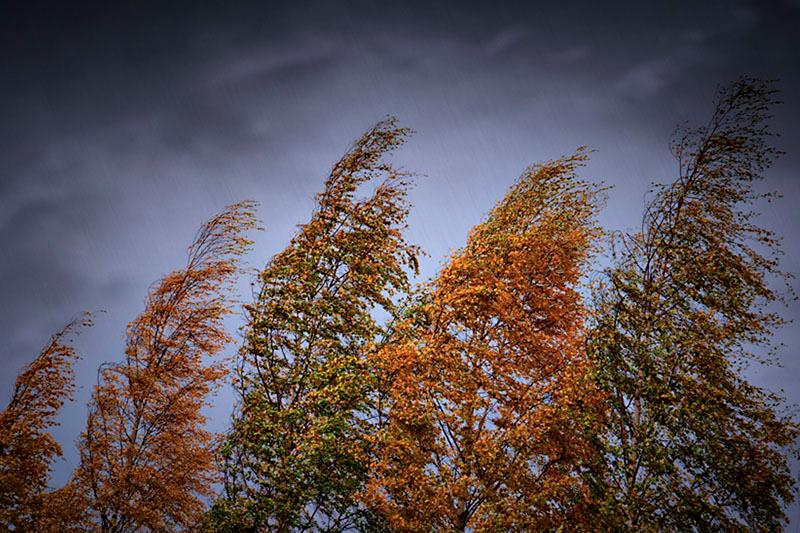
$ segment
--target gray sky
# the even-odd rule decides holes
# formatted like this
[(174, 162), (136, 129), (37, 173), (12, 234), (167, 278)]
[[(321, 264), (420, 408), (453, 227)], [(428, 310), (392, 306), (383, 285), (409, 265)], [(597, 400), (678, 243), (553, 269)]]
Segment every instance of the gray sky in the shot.
[[(422, 264), (424, 275), (431, 275), (529, 163), (566, 155), (582, 144), (597, 150), (582, 176), (614, 185), (601, 221), (612, 230), (637, 226), (649, 182), (674, 180), (677, 167), (667, 148), (671, 132), (679, 122), (706, 122), (716, 85), (746, 75), (778, 79), (784, 102), (773, 122), (786, 155), (769, 172), (765, 187), (785, 194), (761, 219), (785, 237), (785, 269), (800, 274), (800, 185), (796, 177), (800, 164), (800, 1), (653, 2), (366, 2), (209, 2), (131, 3), (130, 7), (78, 7), (34, 2), (0, 6), (0, 253), (0, 401), (8, 400), (14, 377), (58, 327), (84, 310), (106, 310), (77, 343), (85, 358), (77, 367), (80, 388), (75, 402), (66, 406), (58, 434), (67, 458), (57, 469), (56, 482), (64, 479), (77, 456), (73, 444), (84, 424), (85, 407), (98, 363), (121, 359), (125, 324), (141, 311), (148, 285), (184, 263), (185, 250), (199, 224), (224, 205), (247, 198), (261, 202), (260, 215), (266, 227), (247, 261), (258, 268), (287, 243), (297, 224), (306, 221), (328, 169), (358, 135), (388, 113), (418, 132), (393, 158), (395, 163), (423, 175), (414, 191), (410, 238), (431, 254)], [(795, 347), (800, 341), (800, 324), (781, 330), (783, 369), (753, 370), (753, 380), (775, 389), (783, 388), (791, 404), (800, 403), (800, 368)], [(210, 411), (212, 428), (225, 428), (233, 397), (225, 390)], [(800, 307), (792, 304), (785, 315), (800, 318)], [(800, 508), (791, 509), (794, 524), (800, 524)]]

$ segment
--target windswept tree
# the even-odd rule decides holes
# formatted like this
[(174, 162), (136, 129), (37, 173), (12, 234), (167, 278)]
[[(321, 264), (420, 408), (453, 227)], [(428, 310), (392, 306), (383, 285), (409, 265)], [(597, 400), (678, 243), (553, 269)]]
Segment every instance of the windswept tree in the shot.
[[(310, 221), (301, 227), (286, 249), (273, 257), (261, 274), (255, 301), (246, 308), (249, 315), (237, 386), (242, 397), (223, 451), (226, 494), (215, 503), (208, 520), (215, 530), (241, 531), (342, 530), (365, 525), (365, 510), (355, 503), (354, 496), (363, 486), (368, 470), (369, 446), (365, 436), (370, 425), (372, 374), (365, 361), (381, 344), (385, 329), (378, 320), (380, 312), (391, 317), (395, 309), (394, 296), (407, 290), (409, 267), (416, 268), (416, 248), (408, 244), (402, 235), (408, 211), (409, 176), (385, 163), (384, 154), (401, 144), (408, 133), (391, 118), (381, 122), (365, 133), (332, 169)], [(364, 198), (357, 197), (359, 190), (373, 190)]]
[(46, 531), (50, 511), (54, 509), (55, 494), (47, 489), (53, 461), (62, 455), (62, 449), (49, 431), (58, 424), (56, 418), (65, 401), (72, 398), (75, 388), (73, 364), (79, 356), (71, 344), (70, 337), (78, 332), (79, 328), (91, 325), (90, 316), (85, 314), (82, 318), (71, 322), (52, 336), (49, 342), (34, 361), (25, 367), (17, 378), (9, 404), (0, 414), (0, 529), (7, 531)]
[(799, 435), (796, 422), (780, 413), (781, 398), (748, 382), (743, 371), (751, 362), (771, 360), (767, 349), (772, 331), (783, 323), (771, 305), (783, 297), (770, 284), (786, 276), (778, 269), (779, 242), (773, 233), (756, 225), (753, 204), (772, 195), (757, 192), (755, 185), (778, 153), (769, 143), (768, 113), (775, 100), (769, 84), (747, 78), (720, 89), (711, 121), (704, 127), (677, 134), (673, 147), (681, 173), (672, 185), (657, 186), (645, 212), (642, 231), (617, 238), (613, 265), (594, 297), (594, 326), (587, 345), (599, 374), (599, 384), (610, 396), (607, 434), (594, 480), (601, 504), (596, 517), (603, 528), (648, 531), (777, 530), (785, 520), (784, 506), (793, 500), (794, 485), (786, 454)]
[(232, 205), (202, 226), (189, 250), (188, 263), (150, 288), (143, 313), (128, 325), (124, 361), (101, 366), (79, 445), (80, 465), (63, 489), (48, 489), (52, 463), (62, 452), (50, 432), (60, 409), (74, 391), (72, 334), (91, 321), (89, 315), (62, 328), (17, 379), (10, 403), (0, 414), (0, 530), (45, 532), (224, 531), (697, 531), (780, 530), (796, 489), (789, 464), (800, 433), (800, 424), (785, 413), (782, 397), (747, 381), (749, 365), (775, 362), (772, 333), (785, 322), (775, 309), (793, 294), (779, 263), (780, 239), (757, 223), (755, 208), (774, 195), (761, 192), (758, 182), (777, 155), (767, 124), (775, 93), (770, 84), (747, 78), (720, 89), (712, 118), (704, 128), (681, 130), (672, 146), (680, 171), (675, 183), (654, 188), (639, 232), (614, 235), (609, 266), (588, 292), (581, 289), (601, 231), (595, 221), (604, 190), (576, 177), (587, 151), (529, 168), (431, 282), (410, 290), (419, 250), (404, 239), (412, 178), (385, 161), (388, 154), (410, 134), (389, 117), (366, 132), (331, 170), (310, 219), (259, 274), (236, 364), (234, 387), (239, 396), (230, 430), (220, 442), (206, 428), (202, 411), (231, 364), (219, 354), (231, 340), (222, 323), (233, 307), (232, 289), (255, 222), (251, 201)]
[(243, 202), (229, 207), (202, 226), (190, 248), (186, 267), (169, 274), (150, 289), (143, 313), (128, 325), (125, 361), (101, 368), (89, 408), (87, 426), (79, 443), (81, 462), (68, 489), (80, 493), (88, 511), (84, 519), (91, 529), (108, 532), (189, 530), (198, 525), (203, 516), (204, 500), (212, 495), (212, 485), (217, 479), (211, 435), (204, 427), (203, 406), (226, 372), (222, 359), (213, 360), (230, 340), (223, 326), (223, 318), (231, 312), (231, 288), (238, 271), (238, 259), (250, 243), (242, 234), (255, 226), (251, 203)]
[(584, 163), (587, 154), (581, 149), (573, 156), (530, 167), (483, 222), (471, 231), (466, 246), (457, 252), (396, 328), (391, 342), (377, 356), (374, 363), (387, 388), (386, 422), (376, 435), (376, 460), (366, 499), (395, 531), (538, 531), (579, 519), (586, 491), (577, 472), (591, 449), (585, 436), (598, 420), (597, 408), (601, 398), (590, 384), (590, 367), (583, 351), (584, 307), (578, 289), (598, 232), (595, 222), (599, 189), (576, 178), (576, 169)]

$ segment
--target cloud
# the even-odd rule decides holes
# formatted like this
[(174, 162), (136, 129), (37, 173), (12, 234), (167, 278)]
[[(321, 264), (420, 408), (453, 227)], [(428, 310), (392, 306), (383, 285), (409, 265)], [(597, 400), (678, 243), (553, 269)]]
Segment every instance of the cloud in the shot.
[(555, 63), (561, 64), (566, 63), (570, 64), (572, 63), (579, 62), (588, 58), (591, 54), (591, 47), (584, 45), (573, 45), (553, 52), (548, 55), (549, 59)]
[(500, 54), (508, 50), (517, 44), (525, 37), (527, 32), (524, 28), (518, 27), (510, 27), (499, 31), (492, 39), (488, 41), (485, 48), (489, 55), (495, 55)]

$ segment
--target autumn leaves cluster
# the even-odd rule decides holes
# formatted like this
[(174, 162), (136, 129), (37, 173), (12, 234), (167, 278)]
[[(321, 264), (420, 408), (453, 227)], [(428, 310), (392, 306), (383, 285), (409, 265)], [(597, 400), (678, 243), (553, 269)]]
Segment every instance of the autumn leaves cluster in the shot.
[[(576, 177), (588, 151), (529, 167), (431, 281), (414, 284), (420, 250), (404, 238), (412, 177), (386, 163), (385, 154), (402, 144), (409, 132), (388, 118), (364, 134), (332, 169), (310, 219), (259, 274), (253, 299), (247, 306), (243, 342), (232, 361), (221, 356), (231, 339), (221, 320), (233, 310), (232, 285), (256, 223), (251, 202), (231, 206), (201, 227), (184, 266), (152, 287), (143, 313), (128, 326), (126, 350), (120, 362), (100, 370), (79, 444), (81, 462), (64, 488), (48, 488), (49, 469), (61, 450), (48, 431), (73, 390), (72, 365), (77, 356), (68, 339), (82, 324), (71, 324), (20, 374), (9, 406), (0, 415), (0, 525), (17, 531), (623, 531), (780, 529), (795, 490), (789, 466), (798, 434), (798, 422), (784, 415), (781, 398), (748, 382), (741, 370), (762, 357), (781, 318), (772, 310), (787, 292), (778, 263), (779, 238), (755, 223), (753, 210), (764, 197), (753, 186), (776, 156), (766, 123), (775, 97), (768, 83), (745, 78), (721, 89), (709, 124), (677, 134), (672, 148), (681, 169), (674, 183), (655, 188), (645, 210), (641, 230), (627, 235), (604, 232), (596, 221), (606, 190)], [(239, 397), (228, 433), (216, 436), (205, 431), (202, 408), (227, 375)]]

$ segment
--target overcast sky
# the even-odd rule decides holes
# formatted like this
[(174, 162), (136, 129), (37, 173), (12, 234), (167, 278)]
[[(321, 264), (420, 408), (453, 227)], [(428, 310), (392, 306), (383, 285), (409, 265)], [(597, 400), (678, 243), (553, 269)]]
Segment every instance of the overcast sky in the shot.
[[(141, 311), (148, 286), (185, 261), (185, 250), (199, 224), (227, 204), (244, 199), (257, 199), (266, 231), (259, 234), (248, 264), (258, 268), (287, 243), (297, 224), (305, 221), (329, 168), (357, 136), (388, 113), (418, 132), (393, 158), (394, 163), (422, 174), (414, 193), (409, 236), (431, 255), (423, 261), (423, 275), (431, 275), (528, 164), (565, 155), (584, 144), (596, 150), (582, 176), (614, 185), (601, 221), (610, 229), (629, 229), (638, 225), (648, 183), (675, 179), (677, 166), (667, 147), (675, 125), (707, 121), (716, 85), (746, 75), (777, 79), (784, 101), (773, 123), (786, 154), (769, 172), (764, 186), (785, 194), (760, 221), (785, 236), (785, 268), (800, 274), (800, 182), (800, 1), (655, 2), (457, 2), (243, 2), (130, 2), (130, 7), (75, 7), (77, 3), (3, 2), (0, 11), (0, 372), (0, 400), (7, 401), (17, 371), (35, 356), (53, 331), (84, 310), (106, 310), (77, 343), (84, 357), (77, 369), (80, 386), (75, 403), (67, 405), (58, 434), (67, 455), (55, 478), (62, 481), (77, 457), (73, 444), (83, 426), (86, 404), (99, 362), (121, 360), (125, 325)], [(753, 370), (753, 380), (775, 389), (783, 388), (792, 404), (800, 403), (800, 363), (796, 357), (800, 324), (781, 330), (783, 369)], [(224, 429), (233, 397), (225, 391), (210, 412), (214, 429)], [(785, 316), (800, 318), (800, 306), (791, 305)], [(791, 510), (794, 524), (800, 524), (798, 506)]]

